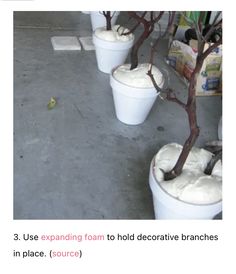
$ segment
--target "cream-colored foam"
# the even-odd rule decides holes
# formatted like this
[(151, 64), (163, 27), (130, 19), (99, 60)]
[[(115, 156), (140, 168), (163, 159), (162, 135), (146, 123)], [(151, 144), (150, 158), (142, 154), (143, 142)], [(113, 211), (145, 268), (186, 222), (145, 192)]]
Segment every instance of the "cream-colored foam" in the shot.
[(134, 36), (132, 33), (127, 35), (122, 35), (122, 34), (127, 32), (130, 30), (128, 29), (118, 25), (116, 25), (112, 27), (112, 30), (105, 30), (107, 29), (104, 27), (95, 29), (95, 35), (99, 38), (108, 41), (114, 42), (119, 41), (124, 42), (132, 40)]
[(164, 181), (163, 172), (160, 170), (168, 171), (172, 169), (176, 163), (179, 156), (182, 150), (182, 146), (176, 143), (172, 143), (162, 147), (155, 157), (155, 176), (160, 184), (168, 193), (177, 198), (183, 201), (198, 204), (204, 204), (216, 202), (222, 199), (222, 168), (221, 161), (218, 161), (214, 168), (211, 176), (203, 174), (208, 163), (212, 157), (211, 153), (203, 149), (196, 148), (194, 147), (191, 151), (187, 159), (182, 172), (181, 175), (174, 179), (169, 181)]
[[(142, 88), (149, 88), (153, 87), (153, 84), (150, 78), (147, 74), (150, 64), (146, 63), (138, 65), (138, 67), (132, 70), (130, 70), (130, 64), (125, 64), (120, 66), (114, 71), (113, 75), (115, 79), (125, 84), (133, 87)], [(164, 83), (164, 79), (162, 74), (154, 65), (152, 69), (152, 75), (153, 73), (156, 82), (159, 87), (162, 88)]]

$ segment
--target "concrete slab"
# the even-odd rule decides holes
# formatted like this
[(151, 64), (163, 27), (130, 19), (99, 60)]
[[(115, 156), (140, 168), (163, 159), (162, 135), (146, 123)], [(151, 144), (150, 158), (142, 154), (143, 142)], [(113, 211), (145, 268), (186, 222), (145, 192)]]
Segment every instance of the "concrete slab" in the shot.
[(88, 36), (86, 37), (79, 37), (79, 41), (80, 41), (84, 50), (95, 50), (95, 47), (93, 43), (92, 36)]
[(53, 36), (55, 37), (51, 37), (51, 42), (54, 50), (79, 50), (79, 51), (81, 50), (81, 46), (77, 38), (78, 37), (72, 36)]

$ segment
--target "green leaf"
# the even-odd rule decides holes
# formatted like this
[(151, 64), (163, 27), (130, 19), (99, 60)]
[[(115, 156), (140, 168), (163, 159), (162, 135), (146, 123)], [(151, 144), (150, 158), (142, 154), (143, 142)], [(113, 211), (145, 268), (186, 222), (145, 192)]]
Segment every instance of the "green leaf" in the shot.
[(49, 111), (50, 110), (52, 109), (56, 106), (57, 102), (56, 100), (55, 97), (51, 97), (47, 105)]

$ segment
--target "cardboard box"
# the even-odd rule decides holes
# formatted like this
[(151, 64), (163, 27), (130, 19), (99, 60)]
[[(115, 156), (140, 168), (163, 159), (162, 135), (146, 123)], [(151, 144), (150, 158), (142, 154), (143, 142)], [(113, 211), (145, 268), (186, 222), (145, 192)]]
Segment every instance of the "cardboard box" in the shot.
[[(205, 59), (201, 70), (197, 79), (196, 90), (196, 95), (219, 95), (223, 92), (221, 91), (222, 83), (222, 48), (223, 47), (219, 46)], [(181, 77), (183, 77), (189, 81), (196, 64), (197, 50), (197, 41), (190, 41), (190, 45), (187, 45), (177, 40), (174, 40), (171, 45), (168, 55), (167, 60), (170, 65), (176, 70)], [(206, 44), (206, 48), (209, 46)]]

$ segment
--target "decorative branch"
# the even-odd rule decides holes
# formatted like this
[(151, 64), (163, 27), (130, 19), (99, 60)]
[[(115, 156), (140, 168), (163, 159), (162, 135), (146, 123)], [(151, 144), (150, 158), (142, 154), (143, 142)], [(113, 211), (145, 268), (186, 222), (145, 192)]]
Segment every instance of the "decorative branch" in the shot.
[[(157, 52), (157, 47), (159, 43), (159, 42), (162, 38), (166, 36), (166, 35), (170, 29), (173, 23), (175, 15), (175, 12), (169, 12), (169, 14), (168, 23), (166, 28), (163, 34), (161, 34), (161, 28), (159, 34), (159, 35), (155, 41), (151, 48), (150, 57), (149, 63), (150, 63), (149, 69), (147, 73), (147, 74), (150, 78), (154, 86), (158, 93), (163, 92), (163, 89), (158, 86), (156, 82), (152, 73), (153, 62), (155, 53)], [(158, 17), (156, 18), (160, 18), (157, 20), (161, 20), (160, 19), (163, 14), (160, 13)]]
[[(132, 33), (134, 33), (134, 32), (138, 27), (141, 23), (139, 20), (136, 25), (131, 29), (127, 32), (126, 32), (121, 35), (128, 35)], [(147, 11), (143, 12), (143, 13), (141, 17), (142, 18), (144, 18), (147, 13)]]
[[(168, 172), (163, 171), (164, 175), (164, 180), (168, 181), (180, 175), (187, 158), (199, 135), (200, 131), (197, 123), (196, 104), (196, 82), (204, 61), (210, 53), (222, 43), (222, 37), (219, 38), (219, 40), (212, 44), (210, 44), (208, 48), (204, 51), (206, 40), (206, 38), (210, 37), (213, 32), (218, 28), (221, 27), (222, 21), (217, 22), (217, 19), (213, 19), (213, 24), (204, 36), (202, 34), (202, 30), (201, 21), (204, 14), (200, 14), (198, 22), (191, 21), (188, 17), (186, 20), (195, 29), (198, 41), (198, 50), (195, 67), (190, 78), (188, 90), (188, 98), (186, 104), (179, 100), (176, 95), (171, 89), (167, 89), (167, 94), (166, 99), (176, 103), (182, 107), (186, 111), (188, 118), (190, 132), (189, 136), (185, 142), (183, 148), (177, 161), (174, 167)], [(151, 71), (154, 57), (154, 54), (157, 50), (157, 46), (161, 37), (160, 35), (151, 50), (151, 54), (150, 61), (151, 64), (149, 69), (148, 74), (152, 81), (154, 86), (159, 93), (160, 89), (155, 81)], [(219, 14), (217, 13), (217, 18), (219, 17)]]
[[(144, 26), (145, 25), (149, 22), (142, 16), (139, 16), (136, 12), (132, 11), (128, 11), (128, 15), (132, 18), (136, 20), (140, 25), (141, 22)], [(147, 13), (146, 11), (145, 13)]]
[(219, 161), (217, 160), (221, 160), (222, 158), (222, 150), (218, 152), (212, 157), (211, 161), (208, 164), (204, 172), (205, 174), (210, 175), (212, 174), (213, 169), (215, 166), (215, 164)]
[[(157, 53), (157, 47), (159, 43), (160, 40), (165, 37), (170, 30), (173, 24), (173, 23), (175, 16), (175, 12), (169, 12), (168, 23), (166, 28), (163, 34), (161, 36), (161, 27), (160, 30), (159, 35), (156, 39), (153, 45), (152, 46), (150, 56), (150, 61), (149, 61), (151, 65), (153, 65), (154, 55), (156, 51)], [(152, 68), (151, 66), (150, 70)]]
[(112, 20), (111, 12), (109, 11), (104, 11), (102, 12), (106, 19), (106, 28), (107, 30), (111, 30), (111, 18)]
[(133, 46), (131, 50), (131, 65), (130, 70), (131, 70), (135, 69), (138, 65), (138, 52), (141, 46), (144, 42), (147, 39), (154, 29), (154, 25), (159, 21), (164, 13), (164, 11), (161, 11), (157, 17), (155, 19), (152, 12), (150, 14), (150, 20), (145, 19), (143, 15), (141, 16), (139, 16), (136, 12), (130, 11), (128, 13), (130, 17), (131, 17), (137, 21), (137, 24), (142, 24), (144, 28), (144, 30)]
[(207, 41), (210, 40), (211, 36), (216, 30), (222, 26), (222, 19), (220, 19), (218, 23), (217, 21), (214, 25), (214, 22), (210, 27), (206, 34), (204, 35), (205, 41), (205, 42), (209, 42)]
[[(198, 137), (200, 132), (199, 128), (197, 124), (196, 103), (196, 84), (197, 78), (202, 67), (204, 61), (211, 52), (222, 43), (222, 39), (213, 44), (209, 46), (209, 48), (204, 51), (205, 42), (205, 38), (204, 38), (198, 33), (197, 37), (198, 37), (199, 50), (197, 55), (196, 64), (195, 68), (191, 76), (189, 85), (188, 94), (188, 98), (185, 110), (186, 110), (188, 117), (190, 130), (190, 134), (188, 138), (184, 144), (182, 151), (176, 164), (172, 170), (164, 174), (164, 179), (169, 180), (173, 179), (181, 174), (184, 165), (188, 156)], [(199, 31), (196, 29), (197, 33)], [(217, 25), (215, 28), (219, 26)], [(207, 36), (208, 32), (206, 35)]]
[(213, 51), (222, 44), (222, 38), (221, 38), (215, 43), (210, 45), (205, 51), (202, 55), (203, 60), (204, 59)]
[(179, 105), (186, 110), (186, 104), (182, 102), (182, 101), (177, 98), (175, 93), (172, 89), (168, 89), (166, 93), (166, 99), (169, 101), (177, 103)]
[(153, 70), (150, 68), (147, 73), (148, 76), (150, 77), (153, 84), (158, 93), (162, 92), (162, 90), (157, 84), (154, 78), (154, 76), (151, 71)]

